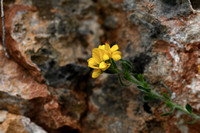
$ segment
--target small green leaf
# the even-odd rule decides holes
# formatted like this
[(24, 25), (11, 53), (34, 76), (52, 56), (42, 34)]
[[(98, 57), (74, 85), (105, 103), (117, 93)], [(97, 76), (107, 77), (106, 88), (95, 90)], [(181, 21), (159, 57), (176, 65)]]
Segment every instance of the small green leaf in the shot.
[(162, 81), (161, 83), (167, 90), (169, 94), (169, 98), (171, 98), (172, 94), (171, 91), (167, 85), (165, 85)]
[(132, 76), (133, 76), (137, 79), (138, 79), (137, 75), (139, 74), (133, 73)]
[(117, 66), (114, 60), (111, 58), (111, 63), (112, 61), (111, 65), (113, 66), (110, 67), (114, 67), (112, 68), (117, 69)]
[(124, 74), (124, 78), (129, 81), (130, 81), (131, 83), (132, 79), (129, 74), (130, 73), (126, 72)]
[(182, 117), (187, 124), (193, 124), (199, 119), (195, 118), (191, 121), (188, 121), (183, 117)]
[(161, 116), (163, 117), (164, 116), (170, 115), (172, 113), (174, 113), (172, 112), (176, 109), (174, 108), (173, 107), (171, 111), (160, 115)]
[(124, 74), (124, 78), (129, 81), (133, 83), (137, 83), (136, 84), (138, 83), (132, 78), (128, 72), (125, 72)]
[(144, 82), (143, 74), (138, 74), (138, 77), (137, 75), (139, 82), (140, 80), (143, 84)]
[(141, 86), (138, 86), (136, 87), (142, 91), (146, 92), (145, 88)]
[(129, 69), (127, 65), (125, 63), (121, 63), (122, 67), (126, 70), (124, 71), (129, 71)]
[(139, 90), (140, 89), (141, 91), (150, 92), (151, 90), (152, 89), (141, 87), (143, 86), (137, 86)]
[(174, 106), (171, 102), (167, 101), (165, 101), (166, 106), (169, 107), (174, 107)]
[(145, 81), (143, 85), (144, 85), (144, 87), (148, 88), (148, 85)]
[(168, 113), (161, 114), (160, 116), (163, 116), (161, 117), (166, 116), (172, 114), (168, 112)]
[(163, 92), (161, 93), (163, 96), (164, 97), (167, 99), (171, 99), (167, 96), (167, 94)]
[(123, 62), (124, 65), (125, 63), (127, 67), (132, 70), (132, 65), (126, 62)]
[(192, 113), (193, 110), (191, 106), (187, 103), (185, 107), (189, 113)]
[(132, 74), (135, 78), (147, 86), (149, 85), (144, 81), (143, 74)]
[(129, 86), (131, 85), (129, 84), (125, 84), (122, 80), (120, 74), (118, 74), (118, 77), (121, 85), (126, 87)]
[(105, 73), (114, 74), (118, 72), (116, 71), (117, 69), (112, 68), (114, 67), (109, 67), (105, 72), (104, 70)]
[(144, 95), (143, 98), (144, 101), (149, 101), (154, 100), (156, 99), (150, 96)]
[(191, 121), (186, 121), (187, 124), (193, 124), (198, 120), (196, 119), (195, 119)]
[(120, 61), (124, 62), (132, 71), (132, 66), (131, 62), (127, 61), (128, 60), (121, 59)]
[(122, 67), (126, 70), (125, 71), (131, 72), (132, 71), (132, 67), (131, 63), (125, 60), (120, 60), (123, 62), (121, 63)]
[(132, 74), (136, 79), (140, 81), (139, 75), (141, 74), (137, 74), (135, 73), (133, 74)]

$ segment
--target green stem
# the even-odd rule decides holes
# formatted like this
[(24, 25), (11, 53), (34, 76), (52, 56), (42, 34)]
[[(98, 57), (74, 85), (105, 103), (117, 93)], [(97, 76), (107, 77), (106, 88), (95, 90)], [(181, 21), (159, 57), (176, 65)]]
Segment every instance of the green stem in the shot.
[(146, 89), (150, 89), (152, 91), (148, 92), (148, 91), (145, 92), (146, 94), (147, 95), (157, 99), (159, 99), (163, 101), (169, 105), (173, 108), (181, 111), (187, 114), (196, 119), (200, 119), (200, 116), (197, 115), (193, 113), (188, 112), (185, 108), (179, 105), (174, 103), (169, 99), (168, 99), (154, 91), (143, 83), (134, 78), (129, 74), (131, 73), (125, 73), (118, 69), (117, 70), (116, 69), (117, 73), (122, 74), (125, 76), (123, 77), (128, 76), (127, 78), (124, 78), (130, 82), (134, 83), (140, 86), (141, 86)]
[(152, 95), (159, 99), (163, 100), (165, 103), (168, 103), (173, 106), (171, 107), (174, 108), (183, 112), (186, 114), (187, 114), (196, 119), (200, 119), (200, 116), (197, 115), (193, 113), (188, 112), (185, 108), (179, 105), (174, 103), (170, 100), (169, 100), (157, 93), (152, 90), (151, 89), (151, 93), (150, 91), (151, 95)]

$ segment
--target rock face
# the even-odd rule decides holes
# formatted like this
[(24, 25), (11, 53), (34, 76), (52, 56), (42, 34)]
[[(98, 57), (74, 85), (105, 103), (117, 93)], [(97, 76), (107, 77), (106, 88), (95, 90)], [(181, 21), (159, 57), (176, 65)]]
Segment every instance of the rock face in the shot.
[[(134, 85), (127, 88), (120, 86), (116, 75), (112, 75), (102, 74), (98, 79), (91, 79), (91, 70), (87, 66), (87, 59), (91, 57), (91, 50), (101, 44), (105, 42), (112, 44), (118, 44), (122, 53), (122, 57), (132, 62), (133, 66), (132, 73), (143, 73), (146, 81), (150, 84), (153, 89), (159, 92), (165, 91), (163, 87), (160, 83), (164, 83), (173, 91), (173, 100), (179, 104), (184, 105), (189, 102), (196, 113), (200, 113), (200, 72), (198, 68), (200, 64), (200, 2), (196, 0), (80, 0), (6, 0), (4, 4), (6, 36), (6, 45), (10, 58), (6, 58), (1, 44), (0, 47), (0, 133), (67, 133), (140, 133), (198, 133), (200, 130), (200, 123), (186, 124), (183, 118), (185, 115), (177, 111), (172, 115), (165, 117), (159, 117), (165, 109), (164, 104), (160, 101), (146, 102), (142, 100), (142, 92), (138, 91)], [(2, 36), (2, 29), (0, 25), (0, 36)]]
[(35, 124), (36, 123), (31, 122), (29, 118), (22, 116), (9, 113), (6, 111), (0, 111), (0, 132), (5, 133), (14, 133), (12, 132), (21, 133), (48, 133), (45, 131), (40, 127)]

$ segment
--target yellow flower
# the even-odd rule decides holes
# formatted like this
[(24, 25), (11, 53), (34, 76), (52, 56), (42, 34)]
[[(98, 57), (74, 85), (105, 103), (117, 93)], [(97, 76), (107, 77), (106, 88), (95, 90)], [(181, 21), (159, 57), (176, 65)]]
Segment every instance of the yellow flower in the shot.
[(107, 61), (103, 59), (103, 57), (105, 53), (105, 51), (101, 49), (97, 48), (94, 48), (92, 52), (92, 58), (88, 59), (88, 67), (94, 68), (95, 70), (93, 71), (92, 78), (96, 78), (104, 71), (109, 68), (111, 64), (104, 61)]
[(111, 58), (115, 61), (117, 61), (121, 59), (121, 52), (116, 50), (120, 49), (119, 48), (118, 45), (115, 45), (110, 48), (109, 44), (105, 43), (105, 45), (101, 45), (97, 48), (94, 48), (92, 52), (92, 58), (88, 59), (88, 67), (94, 68), (95, 69), (92, 74), (92, 78), (97, 78), (102, 72), (107, 70), (110, 66), (111, 65), (111, 61), (110, 58)]
[(104, 44), (106, 45), (101, 45), (100, 44), (99, 49), (105, 50), (106, 51), (103, 57), (104, 60), (107, 60), (111, 58), (115, 61), (117, 61), (121, 59), (121, 52), (116, 50), (120, 49), (119, 48), (117, 44), (116, 44), (110, 48), (109, 44), (107, 43)]
[(96, 78), (103, 72), (99, 69), (95, 69), (92, 74), (92, 78)]

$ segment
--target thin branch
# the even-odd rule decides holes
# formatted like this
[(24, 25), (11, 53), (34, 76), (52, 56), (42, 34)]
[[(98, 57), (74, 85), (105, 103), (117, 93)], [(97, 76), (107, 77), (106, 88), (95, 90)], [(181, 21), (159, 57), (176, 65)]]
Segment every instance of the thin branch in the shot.
[(1, 11), (2, 25), (2, 33), (3, 31), (2, 38), (2, 42), (4, 51), (6, 56), (9, 58), (9, 56), (7, 52), (6, 44), (5, 43), (5, 29), (4, 16), (3, 4), (3, 0), (1, 0)]

